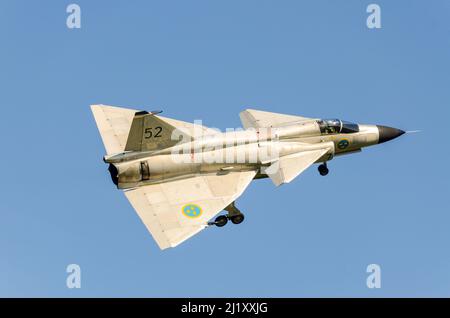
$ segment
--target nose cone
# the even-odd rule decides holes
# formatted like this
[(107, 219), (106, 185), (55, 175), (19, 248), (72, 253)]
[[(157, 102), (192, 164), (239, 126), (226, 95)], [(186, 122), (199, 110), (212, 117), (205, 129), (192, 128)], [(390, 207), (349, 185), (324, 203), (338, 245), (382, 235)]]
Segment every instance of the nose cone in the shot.
[(389, 141), (398, 137), (404, 134), (406, 132), (405, 131), (395, 128), (385, 126), (377, 125), (377, 126), (379, 133), (379, 142), (377, 143), (383, 143), (387, 141)]

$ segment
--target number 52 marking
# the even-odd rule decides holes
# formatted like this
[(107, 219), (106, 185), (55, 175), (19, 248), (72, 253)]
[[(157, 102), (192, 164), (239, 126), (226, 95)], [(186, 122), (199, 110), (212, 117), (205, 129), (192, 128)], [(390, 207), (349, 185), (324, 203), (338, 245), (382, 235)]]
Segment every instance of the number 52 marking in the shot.
[(154, 128), (155, 132), (155, 135), (153, 132), (153, 127), (145, 128), (144, 133), (144, 138), (147, 139), (154, 137), (152, 138), (157, 138), (161, 137), (162, 129), (162, 127), (158, 127), (160, 126)]

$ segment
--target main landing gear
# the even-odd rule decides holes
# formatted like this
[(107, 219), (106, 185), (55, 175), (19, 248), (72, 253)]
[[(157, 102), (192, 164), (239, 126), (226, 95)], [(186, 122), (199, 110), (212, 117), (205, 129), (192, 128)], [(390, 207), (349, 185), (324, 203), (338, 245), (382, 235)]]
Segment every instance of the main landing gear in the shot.
[(222, 227), (226, 225), (228, 223), (228, 219), (227, 216), (223, 215), (221, 215), (217, 217), (214, 222), (211, 222), (218, 227)]
[(329, 172), (329, 168), (328, 170), (327, 164), (325, 161), (324, 163), (318, 166), (318, 170), (321, 176), (326, 176)]
[(224, 210), (228, 212), (228, 214), (226, 215), (221, 215), (216, 218), (214, 222), (210, 222), (209, 225), (216, 225), (217, 227), (221, 227), (225, 226), (228, 222), (229, 219), (233, 224), (239, 224), (243, 222), (245, 217), (244, 218), (244, 214), (240, 212), (240, 210), (236, 207), (234, 202), (231, 203), (231, 204), (227, 206)]

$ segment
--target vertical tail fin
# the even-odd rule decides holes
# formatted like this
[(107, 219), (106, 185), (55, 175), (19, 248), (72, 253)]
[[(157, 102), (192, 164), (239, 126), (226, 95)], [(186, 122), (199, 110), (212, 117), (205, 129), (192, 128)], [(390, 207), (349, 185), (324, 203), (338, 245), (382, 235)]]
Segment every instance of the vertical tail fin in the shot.
[(148, 151), (164, 149), (171, 147), (181, 142), (191, 141), (192, 138), (166, 121), (158, 117), (153, 113), (149, 113), (145, 111), (140, 111), (135, 113), (131, 126), (124, 151)]

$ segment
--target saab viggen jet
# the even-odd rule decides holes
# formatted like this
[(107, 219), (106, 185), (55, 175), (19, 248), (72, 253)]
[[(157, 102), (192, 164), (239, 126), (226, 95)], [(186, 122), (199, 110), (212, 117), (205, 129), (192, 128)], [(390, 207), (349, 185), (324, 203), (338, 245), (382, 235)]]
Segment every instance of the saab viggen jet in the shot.
[[(103, 160), (108, 163), (112, 181), (125, 195), (161, 249), (174, 247), (211, 225), (224, 226), (229, 221), (237, 225), (244, 220), (244, 216), (234, 204), (253, 179), (268, 178), (277, 186), (291, 181), (314, 163), (320, 163), (318, 170), (323, 177), (328, 174), (327, 162), (336, 156), (359, 152), (362, 148), (391, 140), (405, 133), (399, 129), (377, 125), (363, 125), (336, 119), (316, 119), (249, 109), (239, 113), (244, 129), (222, 132), (197, 124), (193, 124), (160, 116), (158, 112), (152, 112), (101, 105), (91, 105), (92, 111), (106, 150)], [(223, 209), (228, 214), (217, 216)]]

